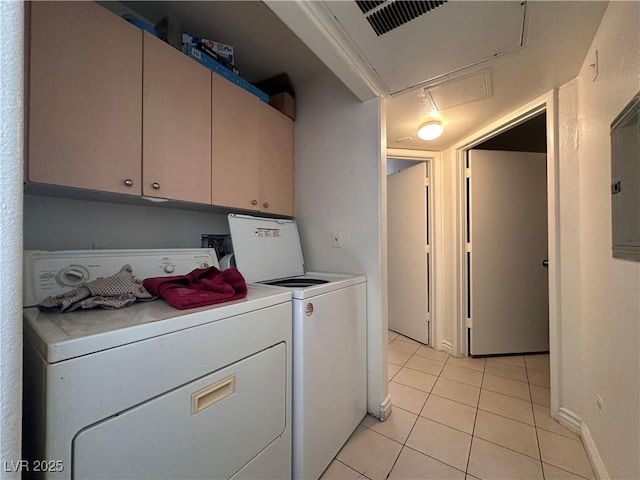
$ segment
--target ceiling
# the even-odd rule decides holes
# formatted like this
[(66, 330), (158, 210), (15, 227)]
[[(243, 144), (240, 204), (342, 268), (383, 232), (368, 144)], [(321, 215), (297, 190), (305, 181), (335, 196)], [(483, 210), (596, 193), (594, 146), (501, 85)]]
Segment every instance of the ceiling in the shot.
[[(122, 3), (155, 24), (166, 15), (178, 23), (183, 31), (234, 46), (237, 69), (248, 81), (255, 82), (286, 72), (295, 86), (329, 69), (362, 100), (381, 95), (387, 96), (387, 147), (440, 151), (550, 90), (567, 82), (578, 74), (606, 8), (607, 2), (577, 1), (450, 1), (378, 37), (356, 3), (350, 0), (302, 2), (265, 0), (265, 3), (253, 1), (139, 1)], [(446, 129), (439, 139), (427, 142), (418, 139), (416, 132), (419, 125), (430, 117), (440, 119)], [(368, 13), (384, 8), (386, 3)]]

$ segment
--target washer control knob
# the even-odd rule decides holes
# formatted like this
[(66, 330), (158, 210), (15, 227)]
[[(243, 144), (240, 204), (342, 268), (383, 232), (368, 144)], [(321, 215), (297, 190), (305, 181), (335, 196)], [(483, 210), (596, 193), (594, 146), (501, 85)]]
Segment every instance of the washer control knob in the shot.
[(173, 265), (167, 264), (169, 265), (165, 265), (164, 270), (165, 273), (173, 273), (175, 270), (175, 266)]
[(210, 265), (206, 262), (205, 262), (201, 264), (201, 268), (208, 268)]
[(70, 287), (77, 287), (85, 283), (89, 280), (90, 276), (89, 271), (85, 268), (79, 265), (71, 265), (66, 267), (59, 271), (57, 277), (57, 281), (61, 286)]

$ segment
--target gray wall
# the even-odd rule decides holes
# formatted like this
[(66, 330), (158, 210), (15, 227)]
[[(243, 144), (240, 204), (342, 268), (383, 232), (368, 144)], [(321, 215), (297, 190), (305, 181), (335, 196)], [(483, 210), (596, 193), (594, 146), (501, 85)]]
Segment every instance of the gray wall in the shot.
[(44, 250), (90, 249), (153, 248), (199, 248), (201, 244), (201, 234), (214, 234), (229, 233), (226, 215), (219, 213), (212, 213), (165, 207), (110, 203), (35, 195), (25, 195), (24, 204), (24, 248)]

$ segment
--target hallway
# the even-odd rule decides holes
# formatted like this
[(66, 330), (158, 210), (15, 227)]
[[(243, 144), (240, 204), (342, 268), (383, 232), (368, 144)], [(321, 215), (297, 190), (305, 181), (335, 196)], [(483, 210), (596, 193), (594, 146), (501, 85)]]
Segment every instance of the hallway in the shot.
[(389, 330), (388, 358), (389, 384), (393, 405), (391, 417), (382, 423), (369, 415), (365, 418), (325, 472), (322, 479), (513, 479), (591, 479), (595, 477), (579, 437), (552, 419), (549, 408), (549, 354), (482, 358), (456, 358), (423, 345)]

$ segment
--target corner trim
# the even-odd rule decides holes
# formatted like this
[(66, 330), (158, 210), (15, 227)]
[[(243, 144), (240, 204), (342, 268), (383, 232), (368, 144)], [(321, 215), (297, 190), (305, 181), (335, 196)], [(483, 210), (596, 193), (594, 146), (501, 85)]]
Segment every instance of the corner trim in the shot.
[(384, 401), (381, 403), (380, 408), (380, 413), (379, 420), (381, 421), (385, 421), (388, 419), (392, 412), (392, 403), (390, 394), (388, 394)]
[(558, 412), (557, 419), (561, 424), (580, 436), (582, 442), (588, 457), (597, 479), (602, 480), (610, 478), (595, 443), (585, 422), (576, 414), (567, 408), (561, 407)]
[(453, 349), (453, 346), (451, 342), (443, 340), (442, 343), (443, 351), (445, 351), (451, 355), (455, 356)]
[(583, 422), (581, 418), (577, 415), (571, 411), (563, 407), (561, 407), (558, 412), (557, 418), (558, 422), (570, 430), (574, 433), (581, 435), (581, 430)]

